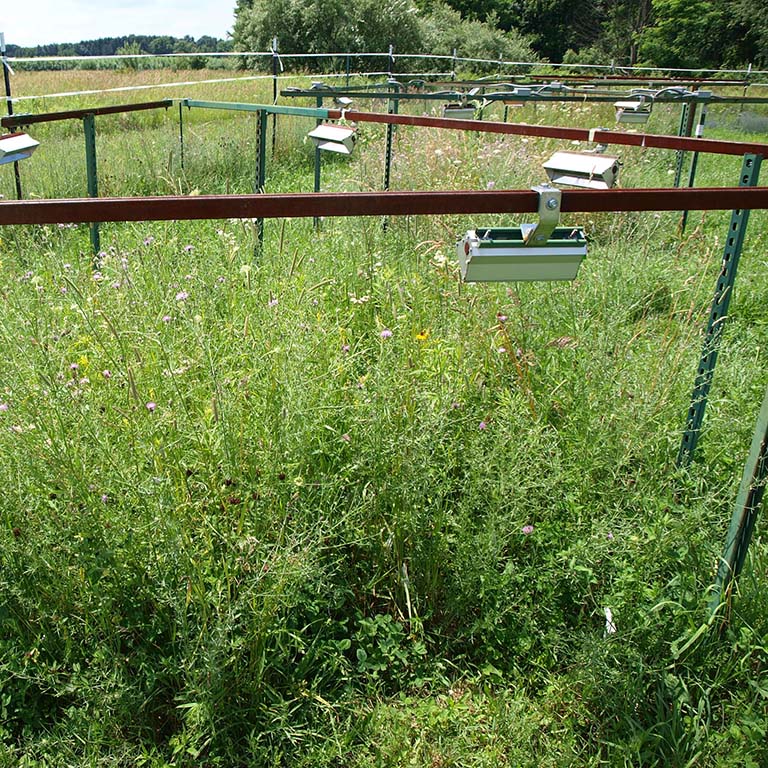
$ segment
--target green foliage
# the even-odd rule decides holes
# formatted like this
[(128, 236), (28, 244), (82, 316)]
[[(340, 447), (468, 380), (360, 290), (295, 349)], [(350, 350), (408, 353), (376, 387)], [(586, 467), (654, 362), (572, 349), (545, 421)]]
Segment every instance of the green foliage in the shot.
[(639, 55), (642, 60), (663, 67), (675, 68), (697, 66), (715, 68), (719, 66), (721, 49), (720, 38), (714, 31), (725, 27), (725, 21), (716, 2), (712, 0), (653, 0), (653, 23), (641, 33)]
[[(728, 627), (704, 627), (706, 598), (765, 380), (764, 212), (754, 210), (697, 462), (687, 473), (673, 468), (713, 284), (718, 277), (726, 214), (692, 213), (686, 237), (677, 235), (677, 214), (602, 214), (571, 220), (588, 228), (591, 252), (574, 284), (459, 284), (454, 253), (456, 235), (477, 224), (476, 217), (393, 217), (385, 230), (376, 218), (268, 221), (260, 249), (251, 220), (103, 225), (98, 270), (94, 272), (86, 227), (9, 227), (0, 232), (0, 337), (5, 355), (0, 395), (0, 766), (21, 766), (430, 766), (762, 765), (766, 764), (767, 564), (761, 517)], [(138, 114), (99, 122), (100, 181), (105, 195), (249, 191), (253, 182), (253, 117), (193, 110), (186, 117), (185, 167), (178, 166), (176, 114)], [(395, 133), (394, 189), (526, 188), (537, 179), (550, 142), (416, 128)], [(83, 195), (79, 129), (57, 121), (22, 172), (27, 194), (43, 197)], [(310, 188), (313, 152), (301, 140), (311, 119), (284, 117), (266, 179), (270, 193)], [(353, 157), (322, 162), (324, 190), (368, 189), (380, 177), (383, 130), (365, 125)], [(623, 151), (623, 185), (664, 187), (675, 157), (634, 147)], [(606, 106), (575, 104), (524, 112), (524, 119), (591, 125), (604, 123)], [(700, 168), (702, 187), (732, 182), (733, 161), (712, 159)], [(611, 608), (617, 632), (606, 632), (605, 607)], [(13, 176), (5, 175), (0, 191), (10, 197)]]
[(310, 53), (386, 51), (390, 43), (395, 43), (399, 52), (420, 52), (421, 39), (416, 10), (409, 0), (395, 0), (382, 6), (373, 0), (364, 0), (360, 3), (352, 4), (338, 0), (323, 1), (317, 0), (255, 0), (237, 6), (234, 33), (235, 47), (240, 50), (270, 51), (273, 38), (277, 35), (281, 53)]
[[(505, 32), (498, 28), (493, 17), (484, 22), (462, 17), (460, 13), (441, 0), (437, 0), (430, 5), (430, 10), (421, 20), (424, 45), (424, 50), (449, 55), (455, 50), (460, 57), (483, 59), (531, 62), (538, 60), (527, 39), (515, 31)], [(483, 66), (473, 65), (478, 71), (483, 71)]]

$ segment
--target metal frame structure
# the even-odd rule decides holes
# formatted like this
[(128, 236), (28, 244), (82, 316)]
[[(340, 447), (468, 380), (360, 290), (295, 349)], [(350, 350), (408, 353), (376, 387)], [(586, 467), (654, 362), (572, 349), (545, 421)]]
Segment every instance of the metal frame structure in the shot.
[[(717, 285), (679, 461), (680, 465), (690, 464), (697, 441), (716, 362), (719, 343), (734, 284), (750, 209), (768, 209), (768, 187), (756, 187), (762, 158), (768, 151), (766, 144), (711, 140), (607, 131), (403, 115), (391, 108), (388, 114), (321, 108), (323, 93), (314, 92), (319, 107), (311, 108), (182, 100), (181, 106), (256, 111), (258, 144), (255, 178), (255, 195), (176, 196), (140, 198), (97, 198), (95, 115), (171, 106), (171, 101), (40, 115), (9, 116), (0, 123), (15, 126), (74, 118), (82, 118), (85, 128), (89, 199), (16, 201), (0, 201), (0, 225), (13, 224), (92, 223), (91, 242), (98, 249), (98, 222), (188, 219), (255, 218), (261, 222), (264, 218), (346, 216), (429, 215), (459, 213), (531, 213), (539, 211), (540, 197), (536, 191), (511, 191), (405, 192), (322, 194), (264, 194), (267, 114), (285, 114), (330, 120), (346, 118), (353, 121), (443, 128), (520, 135), (740, 156), (744, 158), (738, 187), (699, 189), (627, 189), (562, 191), (561, 212), (696, 210), (733, 210), (728, 232), (721, 274)], [(760, 499), (753, 493), (748, 536), (739, 534), (734, 557), (723, 557), (729, 571), (719, 574), (717, 588), (726, 591), (728, 575), (739, 573)], [(315, 188), (319, 190), (319, 160), (316, 165)], [(760, 458), (760, 472), (765, 473), (765, 461)]]

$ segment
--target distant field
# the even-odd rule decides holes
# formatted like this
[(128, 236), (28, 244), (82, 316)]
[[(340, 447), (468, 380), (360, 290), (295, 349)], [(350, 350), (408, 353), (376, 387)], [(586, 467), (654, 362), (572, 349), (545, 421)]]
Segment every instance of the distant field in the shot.
[[(604, 766), (759, 766), (768, 764), (768, 617), (766, 536), (761, 518), (728, 627), (686, 645), (701, 623), (766, 383), (766, 212), (752, 215), (697, 460), (687, 472), (674, 467), (730, 213), (693, 213), (683, 234), (677, 213), (569, 215), (565, 224), (585, 227), (590, 251), (574, 283), (462, 284), (454, 256), (456, 240), (470, 227), (520, 224), (509, 215), (377, 218), (267, 221), (261, 249), (251, 220), (106, 224), (96, 266), (84, 225), (0, 228), (0, 337), (5, 355), (0, 391), (0, 766)], [(169, 110), (96, 118), (101, 195), (250, 193), (254, 182), (254, 117), (196, 109), (186, 113), (183, 168), (177, 106)], [(401, 127), (395, 134), (392, 189), (525, 189), (544, 180), (541, 164), (562, 142)], [(19, 169), (28, 198), (86, 195), (82, 125), (72, 120), (29, 129), (42, 145)], [(17, 113), (186, 97), (271, 103), (270, 79), (20, 102)], [(231, 76), (238, 72), (156, 71), (18, 73), (12, 83), (19, 96)], [(280, 117), (267, 171), (267, 192), (312, 191), (314, 151), (304, 138), (314, 120)], [(352, 158), (323, 157), (323, 191), (381, 190), (385, 128), (365, 124)], [(670, 187), (675, 153), (615, 147), (624, 187)], [(519, 108), (508, 120), (589, 127), (614, 125), (611, 104)], [(697, 186), (732, 186), (738, 182), (741, 159), (701, 156)], [(676, 132), (679, 107), (655, 108), (648, 130)], [(2, 167), (0, 194), (14, 198), (13, 172)], [(724, 107), (718, 137), (738, 138)], [(605, 631), (608, 607), (617, 631)]]

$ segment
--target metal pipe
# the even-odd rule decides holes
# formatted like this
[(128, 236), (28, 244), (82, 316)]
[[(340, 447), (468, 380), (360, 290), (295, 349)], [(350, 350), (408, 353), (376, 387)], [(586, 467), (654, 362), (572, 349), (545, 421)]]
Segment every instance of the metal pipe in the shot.
[[(13, 115), (12, 96), (10, 77), (10, 68), (7, 60), (4, 34), (0, 32), (0, 64), (3, 70), (6, 98), (6, 104), (7, 112), (9, 117)], [(18, 162), (13, 163), (15, 181), (16, 195), (18, 200), (23, 199), (23, 193)]]
[[(351, 192), (343, 193), (186, 196), (119, 198), (0, 201), (0, 224), (32, 224), (245, 218), (307, 217), (519, 213), (535, 214), (538, 209), (538, 194), (532, 190), (488, 191)], [(730, 187), (724, 188), (670, 189), (562, 190), (562, 213), (620, 211), (715, 210), (742, 209), (768, 209), (768, 187)]]

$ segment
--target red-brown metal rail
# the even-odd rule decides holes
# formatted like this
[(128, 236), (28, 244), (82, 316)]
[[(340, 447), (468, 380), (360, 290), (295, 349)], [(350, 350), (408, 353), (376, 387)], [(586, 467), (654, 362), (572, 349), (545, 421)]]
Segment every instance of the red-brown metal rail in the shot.
[(11, 128), (49, 122), (73, 119), (80, 119), (88, 115), (106, 115), (163, 108), (167, 109), (173, 105), (173, 100), (163, 100), (123, 105), (117, 105), (39, 114), (17, 114), (0, 118), (0, 125), (5, 128)]
[(768, 156), (768, 144), (762, 143), (729, 141), (650, 134), (628, 133), (597, 129), (585, 129), (485, 121), (467, 120), (396, 114), (374, 113), (329, 109), (328, 114), (329, 119), (346, 119), (352, 121), (441, 128), (490, 133), (531, 136), (620, 145), (742, 156), (747, 153)]
[[(145, 197), (137, 198), (63, 199), (0, 202), (0, 225), (241, 218), (330, 217), (460, 214), (536, 213), (538, 209), (538, 193), (526, 190), (494, 191), (446, 191), (279, 194)], [(566, 190), (562, 192), (561, 212), (700, 210), (768, 209), (768, 187), (669, 189)]]

